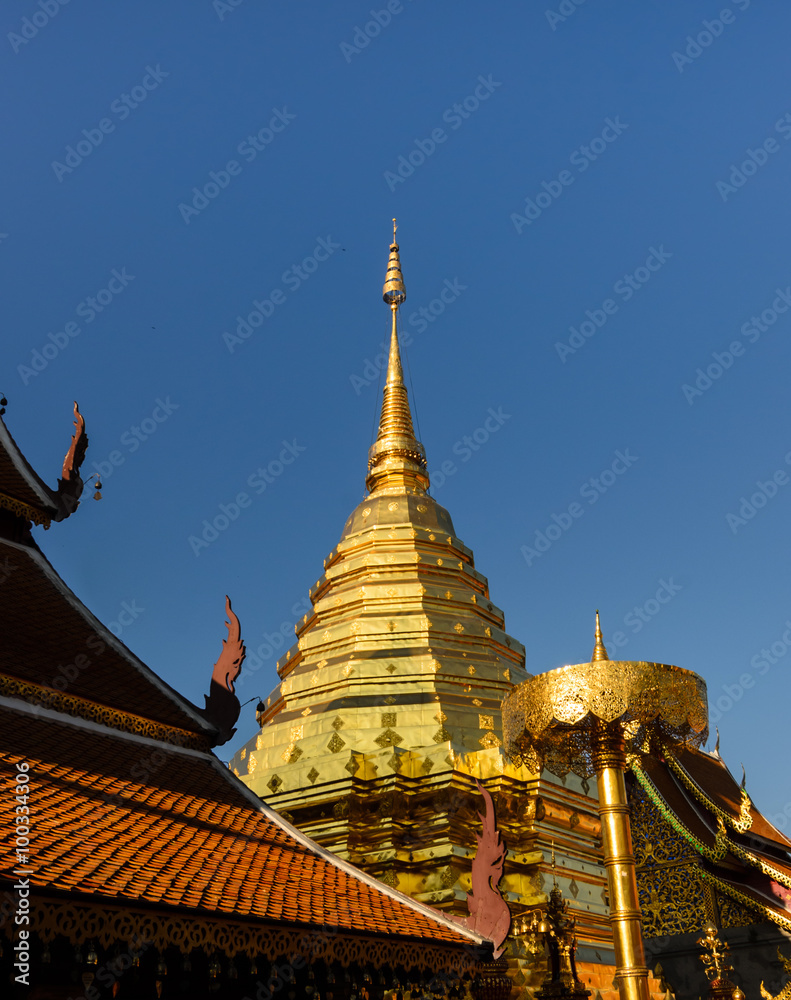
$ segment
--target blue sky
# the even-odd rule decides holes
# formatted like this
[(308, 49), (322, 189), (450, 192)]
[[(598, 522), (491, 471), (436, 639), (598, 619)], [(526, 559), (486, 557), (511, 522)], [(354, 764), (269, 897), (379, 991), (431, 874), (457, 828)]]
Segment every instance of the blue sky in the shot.
[[(789, 345), (791, 106), (787, 49), (791, 12), (783, 2), (502, 3), (344, 3), (175, 0), (118, 5), (8, 0), (2, 14), (3, 213), (0, 223), (4, 283), (0, 389), (9, 397), (7, 424), (40, 474), (54, 484), (69, 437), (71, 400), (79, 400), (91, 437), (86, 469), (104, 469), (104, 498), (39, 538), (47, 556), (87, 605), (174, 686), (201, 704), (224, 631), (224, 594), (230, 592), (251, 651), (290, 623), (362, 492), (377, 398), (376, 360), (390, 321), (381, 294), (392, 215), (397, 215), (408, 298), (402, 313), (415, 408), (439, 503), (447, 507), (535, 672), (589, 658), (596, 606), (613, 656), (674, 663), (701, 673), (718, 708), (723, 755), (765, 811), (791, 826), (791, 787), (786, 766), (791, 657)], [(209, 546), (189, 542), (241, 493), (250, 501)], [(239, 691), (242, 700), (269, 692), (276, 681), (273, 654)], [(251, 705), (240, 720), (238, 744), (254, 730)]]

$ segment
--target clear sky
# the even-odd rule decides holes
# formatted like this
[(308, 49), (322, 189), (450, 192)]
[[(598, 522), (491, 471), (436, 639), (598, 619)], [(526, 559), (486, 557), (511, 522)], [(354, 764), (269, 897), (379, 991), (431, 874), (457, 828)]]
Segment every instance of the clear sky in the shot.
[[(6, 0), (2, 13), (3, 146), (1, 390), (8, 396), (7, 424), (41, 475), (54, 485), (71, 430), (71, 400), (79, 399), (91, 440), (85, 470), (104, 469), (104, 498), (38, 538), (50, 560), (87, 605), (172, 685), (200, 704), (224, 634), (224, 594), (230, 594), (260, 668), (239, 690), (242, 701), (269, 692), (277, 680), (267, 638), (290, 628), (364, 486), (366, 455), (378, 402), (376, 362), (390, 319), (380, 297), (393, 215), (397, 215), (407, 296), (402, 318), (416, 410), (438, 501), (447, 507), (535, 672), (589, 658), (598, 606), (611, 656), (674, 663), (703, 674), (718, 710), (723, 756), (768, 815), (791, 830), (788, 748), (791, 656), (791, 424), (789, 417), (791, 90), (791, 9), (784, 0), (498, 3), (209, 0), (92, 4), (77, 0)], [(244, 708), (236, 741), (219, 751), (225, 757), (254, 730), (253, 705)], [(204, 523), (232, 515), (210, 544), (201, 545)]]

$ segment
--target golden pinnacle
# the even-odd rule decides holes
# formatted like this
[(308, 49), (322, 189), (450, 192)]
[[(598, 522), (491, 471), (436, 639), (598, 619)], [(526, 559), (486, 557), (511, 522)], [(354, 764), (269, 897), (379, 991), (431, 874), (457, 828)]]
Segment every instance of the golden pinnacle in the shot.
[(392, 317), (390, 349), (377, 439), (369, 451), (369, 474), (365, 484), (371, 493), (384, 488), (392, 489), (399, 488), (411, 493), (424, 494), (429, 484), (425, 452), (421, 443), (416, 440), (403, 373), (397, 329), (397, 316), (399, 305), (405, 301), (406, 293), (399, 257), (399, 248), (395, 240), (396, 225), (394, 220), (394, 240), (391, 247), (382, 299), (390, 306)]
[(385, 281), (383, 288), (383, 299), (394, 311), (406, 298), (406, 292), (401, 269), (399, 254), (399, 247), (396, 241), (397, 220), (393, 219), (393, 241), (390, 247), (390, 252)]
[(591, 662), (604, 661), (610, 660), (608, 654), (603, 642), (603, 638), (600, 623), (599, 611), (596, 609), (595, 644)]

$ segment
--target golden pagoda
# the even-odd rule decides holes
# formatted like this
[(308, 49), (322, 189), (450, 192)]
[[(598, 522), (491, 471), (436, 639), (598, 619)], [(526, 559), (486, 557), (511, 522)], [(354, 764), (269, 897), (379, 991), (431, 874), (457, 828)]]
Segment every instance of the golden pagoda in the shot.
[(415, 434), (403, 375), (398, 333), (399, 309), (407, 296), (394, 231), (382, 296), (392, 312), (389, 357), (377, 438), (369, 450), (365, 500), (351, 513), (309, 596), (314, 609), (296, 624), (297, 643), (276, 664), (281, 683), (259, 708), (260, 731), (235, 755), (230, 765), (254, 792), (322, 846), (417, 899), (461, 915), (466, 915), (471, 866), (482, 803), (476, 779), (491, 792), (508, 852), (500, 889), (514, 914), (544, 902), (553, 879), (549, 872), (550, 842), (556, 846), (558, 882), (576, 907), (582, 957), (594, 962), (612, 960), (604, 876), (598, 843), (600, 827), (590, 783), (573, 775), (559, 779), (510, 764), (502, 745), (501, 702), (514, 686), (527, 679), (524, 646), (506, 633), (503, 612), (491, 601), (487, 579), (475, 568), (473, 553), (457, 535), (450, 514), (431, 497), (425, 449)]

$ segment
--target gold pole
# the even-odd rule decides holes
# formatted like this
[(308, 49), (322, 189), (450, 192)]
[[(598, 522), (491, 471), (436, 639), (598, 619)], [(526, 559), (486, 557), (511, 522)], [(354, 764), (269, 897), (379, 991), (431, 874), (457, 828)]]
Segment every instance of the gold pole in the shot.
[(596, 770), (605, 867), (607, 871), (610, 902), (610, 920), (613, 936), (621, 1000), (649, 1000), (648, 977), (649, 971), (645, 963), (635, 867), (624, 776), (626, 761), (623, 738), (619, 725), (616, 723), (599, 727), (594, 737), (593, 763)]

